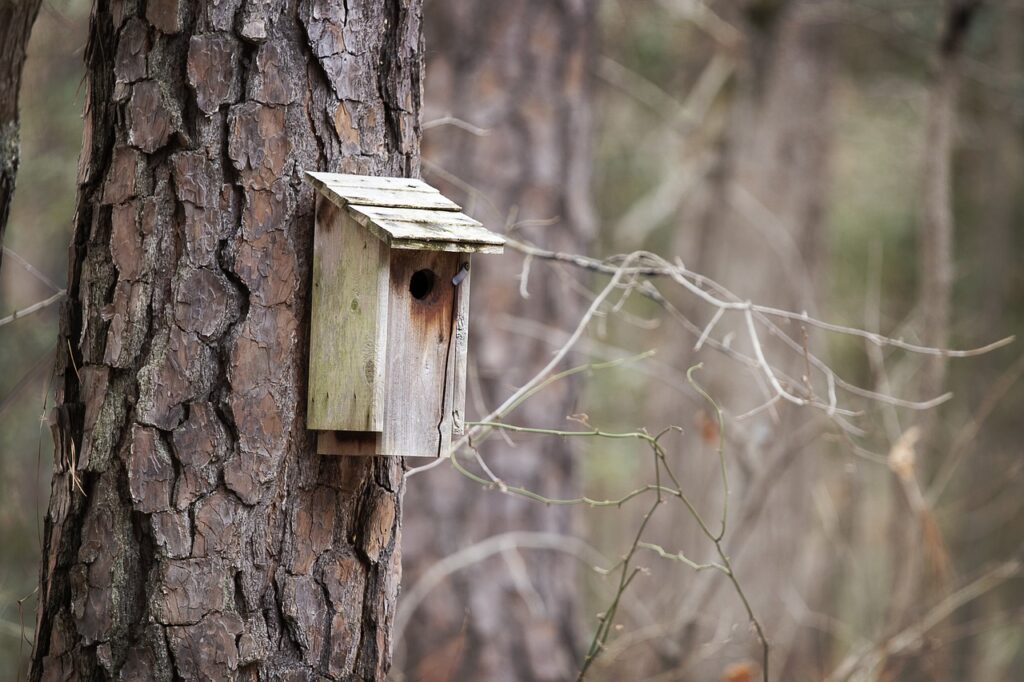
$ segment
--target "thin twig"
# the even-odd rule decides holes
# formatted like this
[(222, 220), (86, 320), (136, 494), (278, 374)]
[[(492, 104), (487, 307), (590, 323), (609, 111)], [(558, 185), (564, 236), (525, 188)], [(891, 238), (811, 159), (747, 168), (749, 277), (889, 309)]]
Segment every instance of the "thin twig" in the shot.
[(462, 119), (450, 115), (446, 115), (423, 123), (421, 127), (424, 131), (443, 126), (449, 126), (457, 128), (479, 137), (483, 137), (489, 135), (492, 130), (476, 126)]
[(826, 679), (827, 682), (836, 682), (850, 679), (858, 670), (867, 666), (871, 671), (885, 659), (901, 652), (915, 645), (930, 631), (964, 605), (982, 596), (1008, 579), (1020, 575), (1021, 571), (1020, 562), (1010, 561), (1000, 565), (949, 595), (931, 609), (918, 621), (898, 633), (879, 642), (871, 643), (847, 656)]
[(0, 327), (1, 327), (46, 308), (47, 307), (63, 300), (66, 294), (64, 290), (60, 290), (59, 292), (46, 299), (19, 310), (6, 317), (0, 319)]
[(8, 247), (4, 246), (3, 251), (4, 255), (13, 259), (32, 276), (55, 292), (61, 292), (65, 290), (58, 285), (39, 269), (27, 260)]
[(889, 346), (918, 354), (957, 358), (975, 357), (1008, 345), (1016, 339), (1012, 335), (979, 347), (968, 349), (953, 349), (924, 346), (856, 328), (827, 322), (814, 318), (803, 312), (798, 313), (769, 306), (740, 301), (728, 301), (717, 298), (699, 287), (695, 282), (706, 283), (714, 282), (705, 276), (691, 272), (681, 265), (673, 266), (660, 257), (648, 252), (637, 252), (624, 256), (619, 256), (603, 261), (589, 257), (546, 250), (514, 240), (509, 240), (506, 245), (511, 249), (540, 258), (569, 263), (590, 270), (607, 273), (617, 272), (622, 267), (614, 265), (614, 261), (637, 260), (652, 260), (652, 264), (635, 266), (626, 269), (624, 274), (636, 274), (650, 276), (669, 276), (678, 281), (711, 305), (729, 310), (749, 310), (780, 318), (802, 322), (825, 331), (862, 338), (881, 347)]

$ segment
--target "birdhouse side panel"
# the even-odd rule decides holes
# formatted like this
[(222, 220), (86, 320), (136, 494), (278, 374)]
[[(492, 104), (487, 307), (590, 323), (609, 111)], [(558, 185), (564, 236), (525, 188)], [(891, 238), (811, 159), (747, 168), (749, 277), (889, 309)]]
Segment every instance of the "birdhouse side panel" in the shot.
[(456, 290), (456, 311), (454, 351), (454, 364), (451, 377), (452, 393), (450, 404), (446, 409), (452, 416), (452, 435), (463, 435), (465, 428), (465, 407), (468, 354), (469, 320), (470, 286), (470, 255), (467, 254), (460, 259), (459, 267), (463, 269), (460, 282)]
[(439, 456), (450, 447), (452, 428), (451, 404), (455, 397), (453, 384), (458, 352), (452, 321), (458, 314), (457, 288), (452, 281), (466, 258), (463, 254), (437, 251), (391, 250), (391, 257), (386, 376), (388, 390), (385, 399), (385, 427), (382, 436), (382, 454), (397, 456)]
[(316, 206), (307, 424), (309, 429), (348, 431), (381, 431), (384, 426), (384, 374), (390, 258), (388, 247), (356, 223), (344, 211), (322, 197), (318, 197)]

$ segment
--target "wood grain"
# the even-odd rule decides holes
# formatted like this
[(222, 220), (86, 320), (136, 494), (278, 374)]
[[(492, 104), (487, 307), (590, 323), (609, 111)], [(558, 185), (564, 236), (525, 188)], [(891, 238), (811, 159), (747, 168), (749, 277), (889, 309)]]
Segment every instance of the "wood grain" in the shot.
[(469, 267), (471, 263), (471, 256), (467, 254), (459, 260), (458, 268), (467, 267), (465, 277), (457, 287), (456, 318), (454, 329), (454, 362), (451, 375), (451, 385), (452, 397), (449, 410), (452, 417), (452, 435), (462, 435), (464, 431), (468, 351), (470, 289), (471, 271)]
[[(490, 232), (429, 185), (415, 179), (306, 172), (305, 178), (319, 190), (313, 264), (313, 284), (307, 426), (323, 432), (317, 437), (320, 454), (380, 454), (398, 456), (438, 456), (450, 446), (452, 432), (463, 433), (468, 331), (469, 285), (467, 276), (458, 288), (451, 281), (475, 251), (501, 252), (505, 238)], [(412, 294), (410, 280), (419, 269), (432, 272), (434, 289), (425, 297)]]
[[(336, 204), (344, 208), (347, 204), (404, 208), (421, 208), (460, 211), (461, 207), (422, 181), (402, 178), (365, 178), (361, 176), (342, 176), (335, 174), (306, 172), (306, 179), (323, 194)], [(338, 177), (353, 178), (357, 180), (400, 180), (400, 183), (391, 183), (386, 186), (375, 186), (367, 182), (349, 182), (337, 181)]]
[(383, 427), (384, 354), (386, 345), (389, 255), (385, 245), (357, 224), (342, 210), (321, 196), (317, 199), (317, 217), (314, 241), (313, 276), (307, 427), (315, 430), (380, 431)]
[[(455, 349), (451, 337), (456, 287), (450, 282), (460, 266), (460, 255), (441, 252), (393, 251), (391, 260), (386, 379), (389, 388), (385, 397), (385, 417), (381, 454), (397, 456), (436, 456), (450, 446), (451, 428), (450, 404), (453, 397), (447, 380), (455, 365)], [(437, 274), (433, 289), (423, 300), (415, 299), (409, 287), (413, 273), (426, 268)]]
[(470, 245), (474, 251), (484, 247), (504, 247), (504, 238), (484, 228), (481, 223), (460, 212), (420, 209), (407, 209), (361, 206), (350, 206), (349, 210), (358, 222), (394, 248), (401, 248), (402, 242), (415, 242), (423, 244), (425, 249), (444, 250), (443, 245)]
[(439, 194), (438, 190), (420, 179), (412, 178), (319, 172), (308, 171), (304, 174), (311, 180), (324, 185), (330, 185), (334, 187), (345, 188), (350, 187), (416, 191)]
[(461, 212), (461, 207), (421, 180), (409, 178), (367, 176), (313, 172), (306, 171), (305, 178), (336, 206), (349, 210), (356, 220), (379, 239), (396, 249), (470, 252), (501, 253), (505, 242), (503, 237), (488, 230), (479, 222)]

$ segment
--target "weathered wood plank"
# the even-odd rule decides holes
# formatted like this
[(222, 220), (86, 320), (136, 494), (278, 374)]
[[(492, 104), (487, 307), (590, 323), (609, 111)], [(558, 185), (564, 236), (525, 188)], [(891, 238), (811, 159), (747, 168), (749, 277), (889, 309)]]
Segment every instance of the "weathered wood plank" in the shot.
[(318, 430), (380, 431), (383, 425), (384, 354), (386, 345), (389, 251), (387, 246), (358, 225), (345, 212), (320, 195), (317, 201), (317, 224), (314, 249), (307, 427)]
[(332, 201), (341, 206), (351, 205), (385, 207), (400, 209), (423, 209), (447, 211), (455, 213), (461, 210), (460, 206), (440, 193), (433, 193), (395, 189), (388, 189), (353, 187), (339, 188), (328, 184), (323, 191), (331, 196)]
[[(382, 180), (401, 180), (401, 183), (387, 183), (391, 186), (377, 186), (373, 183), (378, 179), (359, 176), (339, 176), (307, 172), (307, 180), (318, 190), (329, 197), (336, 204), (343, 207), (349, 204), (401, 208), (419, 208), (452, 211), (460, 211), (461, 207), (443, 195), (439, 191), (420, 181), (386, 178)], [(357, 181), (345, 182), (336, 180), (337, 177), (354, 178)], [(366, 179), (370, 182), (358, 182)]]
[[(431, 251), (392, 251), (391, 258), (386, 380), (389, 387), (385, 401), (381, 454), (397, 456), (436, 456), (451, 447), (451, 411), (445, 409), (451, 399), (447, 381), (456, 361), (456, 351), (452, 331), (452, 317), (455, 311), (455, 288), (451, 280), (458, 270), (463, 255)], [(412, 285), (413, 274), (426, 269), (434, 274), (430, 292), (417, 299)]]
[(456, 289), (456, 318), (454, 326), (454, 360), (451, 376), (451, 400), (447, 408), (452, 417), (452, 435), (462, 435), (464, 432), (468, 352), (470, 286), (470, 255), (466, 254), (459, 261), (459, 268), (465, 268), (464, 276)]
[[(415, 179), (308, 173), (307, 178), (318, 190), (318, 221), (315, 246), (308, 417), (309, 428), (320, 430), (317, 450), (323, 454), (379, 454), (397, 456), (438, 456), (449, 449), (453, 432), (463, 433), (468, 333), (469, 281), (466, 275), (457, 287), (452, 281), (472, 252), (501, 253), (505, 240), (460, 211), (459, 207), (424, 182)], [(413, 284), (416, 273), (430, 272), (428, 291)]]
[(402, 250), (435, 251), (490, 254), (503, 254), (503, 246), (476, 243), (472, 242), (448, 242), (436, 241), (432, 242), (412, 240), (391, 240), (390, 245), (391, 249)]
[(411, 178), (376, 176), (369, 176), (306, 171), (306, 176), (324, 185), (329, 185), (333, 187), (351, 187), (417, 191), (427, 193), (441, 193), (437, 189), (419, 179)]
[(415, 209), (403, 209), (361, 206), (350, 206), (349, 210), (357, 221), (380, 238), (389, 242), (400, 241), (467, 243), (497, 246), (503, 246), (506, 241), (503, 237), (487, 230), (477, 221), (464, 214), (456, 212)]
[[(352, 206), (353, 211), (376, 221), (386, 221), (414, 225), (432, 225), (437, 224), (455, 227), (463, 227), (482, 228), (482, 223), (463, 213), (456, 211), (363, 205)], [(486, 231), (494, 239), (501, 240), (498, 236)]]
[(349, 211), (357, 221), (378, 238), (397, 249), (467, 252), (502, 253), (505, 241), (503, 237), (487, 230), (479, 222), (460, 212), (460, 207), (421, 180), (310, 172), (306, 172), (307, 180), (335, 205)]

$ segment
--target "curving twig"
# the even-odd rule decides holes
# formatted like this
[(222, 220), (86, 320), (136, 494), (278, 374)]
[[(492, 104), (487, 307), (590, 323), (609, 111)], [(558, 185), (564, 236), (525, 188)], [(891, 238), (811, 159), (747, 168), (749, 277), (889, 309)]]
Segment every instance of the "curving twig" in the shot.
[(10, 315), (0, 319), (0, 327), (4, 326), (48, 307), (63, 300), (67, 294), (64, 290), (60, 290), (59, 292), (46, 299), (16, 311)]

